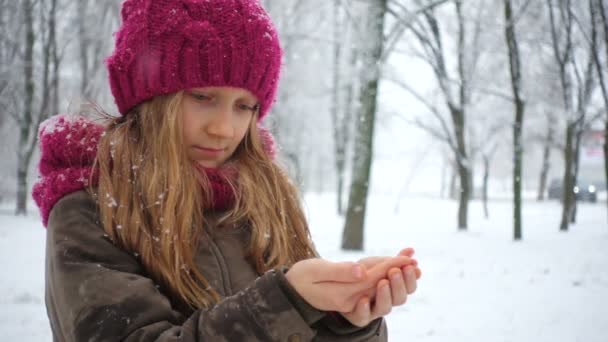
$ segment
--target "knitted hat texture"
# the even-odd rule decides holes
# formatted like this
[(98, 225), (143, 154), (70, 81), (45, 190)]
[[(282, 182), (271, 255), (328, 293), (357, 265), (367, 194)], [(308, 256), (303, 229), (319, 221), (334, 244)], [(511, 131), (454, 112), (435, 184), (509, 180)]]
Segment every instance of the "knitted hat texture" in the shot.
[(115, 36), (116, 40), (115, 50), (106, 60), (112, 93), (121, 115), (125, 115), (138, 104), (159, 95), (169, 94), (185, 89), (210, 86), (222, 86), (248, 89), (260, 102), (259, 121), (266, 115), (275, 99), (279, 78), (282, 54), (277, 32), (268, 14), (256, 0), (126, 0), (121, 9), (122, 24)]

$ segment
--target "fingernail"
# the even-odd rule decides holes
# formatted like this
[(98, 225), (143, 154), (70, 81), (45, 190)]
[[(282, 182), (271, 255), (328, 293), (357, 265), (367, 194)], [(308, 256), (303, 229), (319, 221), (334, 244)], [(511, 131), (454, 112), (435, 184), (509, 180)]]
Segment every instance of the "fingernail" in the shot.
[(391, 275), (391, 279), (396, 281), (397, 279), (398, 281), (401, 275), (400, 272), (396, 272)]

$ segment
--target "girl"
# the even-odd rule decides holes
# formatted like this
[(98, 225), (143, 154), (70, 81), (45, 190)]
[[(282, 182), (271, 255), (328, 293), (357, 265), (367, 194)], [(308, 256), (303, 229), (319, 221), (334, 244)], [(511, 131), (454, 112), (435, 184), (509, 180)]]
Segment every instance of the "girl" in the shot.
[(281, 50), (276, 32), (265, 10), (254, 0), (126, 0), (121, 10), (122, 24), (116, 35), (116, 49), (106, 61), (112, 93), (121, 115), (108, 118), (104, 126), (80, 117), (56, 116), (41, 125), (39, 136), (41, 148), (40, 178), (32, 193), (40, 208), (47, 231), (46, 266), (46, 303), (54, 341), (387, 341), (386, 326), (382, 317), (414, 291), (420, 272), (409, 248), (396, 257), (374, 257), (355, 262), (332, 263), (317, 257), (295, 188), (274, 160), (274, 148), (271, 134), (259, 126), (275, 98), (281, 61)]

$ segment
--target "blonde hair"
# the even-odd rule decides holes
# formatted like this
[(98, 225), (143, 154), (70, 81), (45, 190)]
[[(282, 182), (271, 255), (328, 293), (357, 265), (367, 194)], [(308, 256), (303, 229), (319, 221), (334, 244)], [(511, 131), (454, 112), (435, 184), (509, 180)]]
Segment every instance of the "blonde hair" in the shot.
[[(183, 146), (181, 111), (183, 91), (174, 94), (159, 96), (141, 104), (124, 117), (110, 119), (104, 134), (99, 143), (94, 169), (99, 171), (98, 187), (89, 189), (98, 201), (102, 226), (111, 239), (120, 247), (136, 256), (150, 276), (178, 304), (193, 309), (210, 307), (221, 298), (198, 269), (194, 261), (199, 239), (208, 237), (203, 230), (205, 210), (213, 200), (209, 180), (192, 165)], [(226, 179), (235, 191), (235, 205), (219, 218), (219, 223), (230, 225), (247, 224), (251, 231), (251, 238), (246, 255), (259, 274), (271, 269), (316, 256), (297, 190), (284, 171), (266, 153), (259, 136), (254, 115), (248, 131), (228, 163), (238, 171), (237, 180)]]

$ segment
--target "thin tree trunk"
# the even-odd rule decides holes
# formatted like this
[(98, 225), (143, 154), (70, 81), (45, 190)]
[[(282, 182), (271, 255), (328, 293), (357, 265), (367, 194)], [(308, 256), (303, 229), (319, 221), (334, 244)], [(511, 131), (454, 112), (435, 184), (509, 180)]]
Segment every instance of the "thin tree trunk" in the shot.
[(456, 182), (458, 173), (457, 172), (457, 168), (454, 162), (450, 162), (450, 172), (451, 174), (449, 188), (449, 198), (453, 200), (457, 198), (456, 193)]
[(547, 134), (546, 139), (544, 142), (543, 150), (543, 154), (540, 177), (539, 186), (537, 197), (537, 201), (543, 201), (546, 191), (546, 189), (550, 167), (551, 150), (554, 137), (554, 126), (550, 118), (547, 123)]
[[(553, 0), (547, 0), (548, 6), (551, 29), (552, 44), (556, 61), (559, 68), (560, 81), (564, 106), (564, 112), (567, 117), (566, 132), (565, 136), (566, 142), (564, 152), (564, 172), (562, 202), (562, 216), (560, 226), (560, 231), (568, 231), (569, 222), (572, 214), (572, 209), (575, 201), (573, 190), (574, 183), (573, 170), (573, 161), (574, 157), (573, 144), (574, 134), (576, 122), (572, 117), (573, 113), (573, 108), (571, 96), (572, 92), (572, 85), (567, 67), (572, 61), (573, 55), (572, 28), (573, 24), (573, 17), (570, 8), (571, 4), (570, 0), (559, 1), (557, 5), (562, 22), (556, 23), (553, 6)], [(558, 35), (558, 29), (566, 35), (564, 46), (560, 47), (560, 38)]]
[(333, 46), (334, 50), (332, 104), (331, 113), (334, 132), (333, 136), (334, 138), (335, 165), (337, 186), (337, 211), (339, 215), (343, 215), (342, 199), (342, 195), (344, 178), (345, 152), (344, 140), (343, 135), (347, 133), (342, 129), (342, 125), (341, 121), (344, 120), (342, 113), (340, 104), (341, 94), (341, 78), (340, 69), (342, 54), (342, 45), (338, 43), (342, 36), (341, 27), (342, 27), (341, 12), (341, 1), (335, 0), (333, 6), (334, 34), (334, 42)]
[[(354, 130), (357, 126), (353, 122), (355, 117), (354, 112), (354, 105), (358, 83), (357, 77), (355, 72), (351, 72), (348, 78), (348, 82), (346, 94), (346, 102), (344, 106), (344, 118), (342, 127), (344, 142), (344, 154), (345, 160), (344, 169), (340, 185), (340, 198), (339, 200), (343, 209), (344, 197), (344, 188), (346, 164), (348, 154), (351, 150), (351, 139), (354, 134)], [(359, 55), (358, 49), (349, 49), (350, 57), (350, 61), (349, 65), (354, 69), (351, 70), (357, 70), (357, 66)]]
[[(592, 40), (595, 64), (604, 102), (604, 109), (606, 113), (605, 121), (603, 150), (604, 154), (604, 169), (605, 183), (608, 187), (608, 84), (606, 84), (605, 74), (608, 67), (608, 19), (606, 13), (608, 6), (605, 7), (604, 0), (597, 0), (597, 4), (599, 16), (599, 21), (601, 24), (601, 30), (603, 31), (605, 54), (604, 65), (602, 65), (597, 46), (597, 36)], [(591, 8), (592, 28), (595, 31), (597, 22), (595, 17), (596, 11)], [(608, 200), (607, 202), (606, 201), (608, 207)]]
[(468, 226), (467, 217), (468, 219), (468, 205), (470, 197), (470, 189), (471, 191), (469, 176), (470, 176), (469, 163), (470, 162), (467, 157), (464, 132), (464, 114), (461, 109), (451, 108), (452, 118), (456, 133), (458, 158), (456, 162), (460, 181), (459, 196), (458, 221), (458, 230), (466, 230)]
[(445, 198), (447, 186), (446, 187), (446, 182), (448, 167), (448, 163), (446, 158), (443, 158), (442, 163), (443, 161), (443, 164), (441, 170), (441, 183), (440, 194), (440, 198)]
[(569, 122), (566, 129), (566, 145), (564, 151), (565, 168), (564, 169), (564, 184), (562, 194), (562, 202), (563, 206), (562, 215), (560, 226), (560, 231), (568, 231), (570, 221), (574, 202), (574, 194), (573, 190), (574, 186), (573, 168), (573, 160), (574, 156), (573, 149), (573, 144), (575, 124)]
[[(575, 142), (574, 144), (573, 167), (574, 168), (573, 175), (573, 183), (575, 187), (578, 183), (578, 177), (580, 165), (580, 143), (581, 145), (582, 130), (580, 122), (577, 126), (574, 138)], [(572, 210), (572, 214), (570, 218), (570, 223), (575, 224), (576, 222), (576, 217), (578, 205), (578, 201), (576, 199), (576, 192), (574, 196), (575, 198)], [(579, 187), (578, 191), (580, 192), (581, 190)]]
[(522, 135), (525, 106), (521, 94), (521, 67), (520, 56), (513, 15), (511, 0), (504, 0), (505, 10), (505, 35), (508, 49), (511, 83), (515, 108), (515, 118), (513, 128), (513, 159), (514, 163), (513, 170), (513, 177), (514, 207), (513, 211), (514, 223), (514, 240), (522, 240), (521, 191), (521, 186), (523, 162), (522, 157), (523, 152)]
[(53, 114), (57, 114), (59, 110), (59, 93), (60, 79), (59, 75), (60, 65), (60, 61), (57, 49), (56, 28), (56, 20), (57, 0), (51, 0), (51, 15), (49, 25), (49, 36), (51, 59), (53, 67), (52, 75), (52, 86), (53, 94), (51, 104), (51, 111)]
[(387, 0), (378, 0), (372, 2), (369, 6), (368, 14), (371, 21), (368, 26), (369, 34), (365, 41), (371, 45), (365, 49), (362, 57), (363, 61), (361, 90), (360, 95), (360, 107), (358, 111), (357, 130), (355, 141), (355, 150), (353, 164), (352, 181), (350, 190), (349, 201), (343, 234), (342, 248), (346, 250), (363, 250), (364, 227), (373, 152), (373, 143), (375, 116), (377, 105), (377, 93), (380, 76), (380, 67), (379, 62), (382, 54), (383, 44), (384, 19), (387, 8)]
[(38, 128), (41, 122), (48, 117), (48, 107), (51, 94), (50, 66), (53, 47), (56, 43), (55, 29), (56, 17), (56, 0), (51, 0), (51, 7), (48, 11), (48, 17), (47, 22), (44, 21), (47, 10), (40, 2), (40, 22), (46, 24), (48, 35), (41, 34), (43, 47), (42, 64), (42, 93), (40, 107), (36, 114), (33, 113), (34, 96), (33, 49), (36, 40), (33, 30), (34, 19), (32, 15), (33, 5), (29, 0), (24, 2), (26, 33), (26, 49), (24, 61), (25, 65), (24, 71), (26, 92), (25, 112), (19, 121), (20, 127), (20, 134), (18, 150), (17, 173), (17, 200), (16, 215), (27, 215), (28, 186), (27, 181), (28, 171), (32, 156), (36, 145)]
[(450, 111), (455, 130), (455, 134), (457, 142), (458, 164), (460, 179), (460, 196), (458, 216), (458, 230), (467, 230), (468, 226), (468, 206), (472, 193), (472, 162), (467, 154), (467, 149), (465, 141), (466, 128), (465, 119), (466, 117), (465, 112), (468, 101), (468, 81), (467, 70), (465, 70), (465, 34), (464, 17), (462, 11), (462, 0), (454, 0), (458, 22), (458, 42), (457, 46), (458, 56), (458, 72), (460, 84), (458, 90), (459, 108), (450, 105)]
[(24, 111), (19, 121), (19, 137), (17, 175), (17, 192), (16, 215), (27, 215), (27, 160), (26, 147), (29, 141), (31, 132), (30, 129), (32, 123), (34, 94), (35, 90), (33, 76), (33, 50), (35, 41), (33, 17), (33, 8), (31, 0), (23, 0), (24, 23), (26, 28), (25, 37), (24, 70), (24, 82), (25, 86), (24, 107)]
[(489, 218), (488, 201), (488, 184), (489, 176), (490, 160), (489, 156), (484, 154), (483, 157), (484, 168), (483, 185), (482, 195), (484, 212), (484, 216), (487, 220)]
[(466, 132), (466, 110), (469, 100), (469, 83), (474, 65), (466, 64), (465, 55), (468, 50), (466, 46), (465, 18), (462, 12), (462, 0), (454, 0), (458, 26), (457, 35), (457, 76), (451, 77), (443, 50), (442, 31), (432, 6), (420, 10), (424, 19), (409, 27), (419, 42), (424, 48), (426, 61), (431, 66), (446, 105), (449, 111), (451, 122), (451, 132), (447, 132), (449, 125), (443, 119), (438, 111), (431, 105), (427, 105), (435, 115), (446, 132), (447, 142), (453, 154), (456, 171), (459, 178), (459, 185), (458, 194), (454, 194), (459, 200), (457, 219), (458, 230), (467, 230), (468, 221), (468, 203), (471, 196), (472, 181), (471, 183), (472, 164), (468, 155), (465, 136)]
[[(604, 142), (603, 146), (604, 156), (604, 162), (605, 182), (606, 188), (604, 189), (608, 191), (608, 119), (607, 117), (605, 121), (604, 136)], [(608, 206), (608, 199), (607, 201), (606, 200)]]
[(88, 98), (89, 96), (87, 85), (89, 81), (88, 51), (90, 43), (90, 41), (87, 34), (85, 22), (86, 20), (86, 0), (79, 0), (78, 2), (77, 9), (78, 15), (77, 19), (78, 27), (77, 26), (78, 32), (80, 55), (80, 71), (81, 75), (80, 92), (83, 97)]
[[(586, 117), (588, 105), (591, 99), (595, 84), (594, 73), (594, 58), (595, 48), (592, 43), (589, 47), (589, 53), (583, 80), (582, 89), (579, 89), (578, 95), (577, 118), (576, 122), (574, 158), (573, 182), (575, 186), (578, 184), (578, 178), (580, 167), (580, 147), (583, 133), (586, 128)], [(571, 218), (571, 223), (576, 223), (576, 217), (577, 213), (578, 201), (575, 200), (573, 206)], [(597, 30), (592, 29), (591, 36), (591, 42), (596, 41)], [(592, 5), (590, 2), (590, 10), (593, 10)]]

